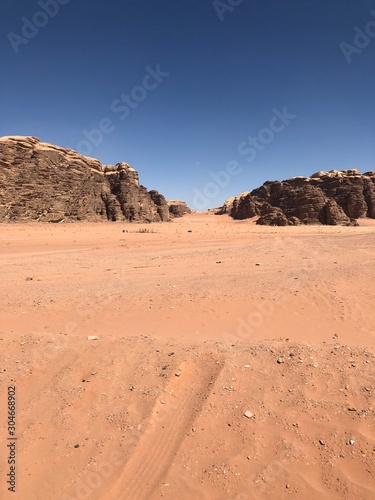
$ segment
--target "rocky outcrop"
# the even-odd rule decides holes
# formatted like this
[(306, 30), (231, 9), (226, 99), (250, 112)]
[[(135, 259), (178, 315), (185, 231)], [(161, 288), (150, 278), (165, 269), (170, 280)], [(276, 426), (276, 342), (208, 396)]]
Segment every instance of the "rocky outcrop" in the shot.
[(119, 163), (115, 165), (103, 165), (97, 160), (81, 155), (74, 151), (45, 143), (34, 137), (2, 137), (0, 141), (0, 222), (9, 221), (31, 221), (52, 222), (85, 220), (94, 221), (104, 220), (138, 222), (157, 222), (170, 220), (169, 209), (166, 199), (156, 191), (149, 191), (139, 184), (138, 174), (128, 163)]
[(228, 214), (235, 219), (244, 219), (259, 216), (257, 224), (274, 225), (321, 224), (334, 225), (354, 225), (356, 219), (366, 217), (375, 218), (375, 172), (367, 172), (361, 175), (358, 170), (349, 170), (341, 171), (333, 170), (329, 172), (318, 172), (309, 177), (296, 177), (282, 181), (267, 181), (259, 188), (247, 193), (242, 193), (236, 197), (228, 199), (217, 213), (222, 214)]
[(285, 226), (289, 225), (288, 219), (280, 208), (270, 208), (268, 211), (257, 220), (257, 224), (263, 225), (278, 226)]
[(183, 215), (192, 213), (192, 211), (187, 205), (185, 202), (178, 200), (168, 200), (169, 213), (171, 217), (182, 217)]

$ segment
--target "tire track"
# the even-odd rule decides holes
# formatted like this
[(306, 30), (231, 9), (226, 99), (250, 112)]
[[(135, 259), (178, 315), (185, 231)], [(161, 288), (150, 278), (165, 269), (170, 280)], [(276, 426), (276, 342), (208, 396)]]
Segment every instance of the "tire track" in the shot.
[(109, 494), (108, 499), (144, 500), (148, 499), (157, 486), (161, 479), (167, 472), (177, 451), (183, 442), (187, 430), (201, 410), (204, 402), (210, 393), (214, 382), (222, 370), (223, 364), (210, 357), (206, 357), (199, 362), (189, 359), (180, 366), (181, 375), (177, 377), (172, 375), (165, 389), (165, 393), (160, 397), (164, 399), (163, 405), (158, 398), (153, 408), (147, 428), (141, 438), (133, 455), (125, 466), (121, 474)]

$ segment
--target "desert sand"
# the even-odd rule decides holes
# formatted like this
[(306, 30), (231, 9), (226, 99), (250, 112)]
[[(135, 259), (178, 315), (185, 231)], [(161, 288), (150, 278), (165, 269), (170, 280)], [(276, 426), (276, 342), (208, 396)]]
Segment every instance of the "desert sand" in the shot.
[[(362, 220), (359, 227), (278, 227), (256, 226), (254, 220), (234, 221), (226, 216), (192, 214), (168, 223), (137, 225), (119, 223), (3, 224), (0, 228), (1, 293), (0, 312), (0, 497), (32, 500), (47, 499), (187, 499), (250, 500), (263, 499), (373, 499), (375, 495), (375, 380), (374, 333), (375, 221)], [(17, 401), (17, 495), (7, 492), (6, 387), (15, 385)]]

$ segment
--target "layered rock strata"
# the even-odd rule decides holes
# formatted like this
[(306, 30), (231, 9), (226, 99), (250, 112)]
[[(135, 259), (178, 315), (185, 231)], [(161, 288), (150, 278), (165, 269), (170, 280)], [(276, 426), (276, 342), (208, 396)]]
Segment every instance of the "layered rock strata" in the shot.
[(98, 221), (102, 220), (140, 222), (157, 222), (170, 220), (169, 207), (164, 197), (156, 191), (149, 191), (139, 183), (138, 173), (128, 163), (119, 163), (115, 165), (102, 165), (98, 160), (84, 156), (72, 150), (45, 143), (34, 137), (13, 137), (0, 137), (0, 222), (23, 222), (32, 221), (49, 222), (72, 221)]

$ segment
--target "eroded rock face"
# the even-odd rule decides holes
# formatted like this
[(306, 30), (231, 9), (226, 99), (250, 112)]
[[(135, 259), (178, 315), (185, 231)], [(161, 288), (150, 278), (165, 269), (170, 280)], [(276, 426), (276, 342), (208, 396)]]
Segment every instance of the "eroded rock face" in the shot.
[(185, 202), (178, 200), (169, 200), (167, 201), (169, 208), (169, 212), (171, 217), (182, 217), (183, 215), (192, 213), (192, 211), (187, 205)]
[(280, 226), (285, 226), (289, 225), (288, 219), (280, 208), (271, 208), (270, 210), (263, 215), (257, 220), (257, 224), (261, 225)]
[(81, 155), (77, 152), (42, 142), (34, 137), (2, 137), (0, 141), (0, 222), (9, 221), (31, 221), (52, 222), (86, 220), (90, 221), (107, 220), (116, 221), (123, 220), (131, 222), (157, 222), (170, 220), (168, 205), (164, 197), (156, 191), (149, 191), (139, 184), (138, 173), (127, 163), (105, 166), (97, 160)]
[(297, 177), (283, 181), (268, 181), (258, 188), (249, 193), (243, 193), (236, 197), (228, 199), (218, 213), (222, 214), (226, 213), (236, 219), (245, 219), (259, 215), (258, 224), (277, 225), (316, 224), (341, 225), (355, 225), (355, 219), (365, 217), (375, 218), (375, 172), (367, 172), (361, 175), (358, 170), (351, 170), (341, 171), (333, 170), (329, 172), (318, 172), (309, 177)]

